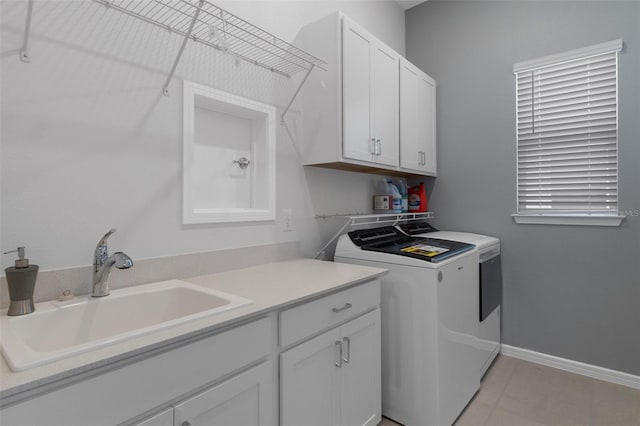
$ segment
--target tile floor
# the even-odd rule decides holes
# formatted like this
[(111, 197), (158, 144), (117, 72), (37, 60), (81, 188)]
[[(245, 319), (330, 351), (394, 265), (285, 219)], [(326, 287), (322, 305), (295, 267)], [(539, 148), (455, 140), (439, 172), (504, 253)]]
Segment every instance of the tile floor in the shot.
[[(458, 419), (454, 426), (640, 426), (640, 390), (629, 388), (544, 366), (501, 355), (496, 360), (482, 381), (481, 388)], [(384, 418), (378, 426), (396, 426), (396, 423)]]

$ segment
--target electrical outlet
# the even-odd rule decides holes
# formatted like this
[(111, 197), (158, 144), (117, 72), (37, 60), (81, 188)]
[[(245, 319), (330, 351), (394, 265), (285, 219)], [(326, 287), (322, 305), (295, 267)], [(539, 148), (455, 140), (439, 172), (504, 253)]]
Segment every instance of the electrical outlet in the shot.
[(282, 228), (283, 232), (289, 232), (293, 231), (293, 210), (291, 209), (283, 209), (282, 212)]

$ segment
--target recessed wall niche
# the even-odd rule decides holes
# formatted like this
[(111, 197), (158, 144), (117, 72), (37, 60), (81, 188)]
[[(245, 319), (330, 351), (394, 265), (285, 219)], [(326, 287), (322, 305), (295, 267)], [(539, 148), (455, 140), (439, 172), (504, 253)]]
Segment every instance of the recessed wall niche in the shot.
[(275, 220), (276, 109), (272, 106), (191, 82), (184, 81), (183, 89), (183, 224), (189, 224)]

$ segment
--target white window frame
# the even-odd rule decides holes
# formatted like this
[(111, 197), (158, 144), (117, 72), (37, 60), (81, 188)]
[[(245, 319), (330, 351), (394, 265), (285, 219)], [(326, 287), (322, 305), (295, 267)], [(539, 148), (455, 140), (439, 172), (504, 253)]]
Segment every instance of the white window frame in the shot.
[[(606, 226), (619, 226), (625, 216), (619, 212), (619, 178), (618, 176), (617, 188), (618, 202), (616, 210), (610, 213), (602, 212), (590, 212), (586, 211), (564, 212), (552, 209), (547, 212), (538, 211), (534, 212), (526, 211), (520, 211), (519, 204), (519, 192), (516, 198), (516, 207), (517, 213), (511, 214), (516, 223), (523, 224), (585, 225)], [(616, 40), (537, 59), (516, 63), (513, 68), (514, 77), (519, 73), (531, 71), (552, 65), (564, 62), (612, 52), (619, 52), (623, 46), (623, 40)], [(617, 86), (618, 82), (616, 71), (616, 110), (618, 106)], [(517, 82), (516, 85), (516, 121), (518, 112), (517, 103)], [(518, 140), (518, 124), (516, 130), (516, 144)], [(518, 165), (518, 152), (516, 148), (516, 165)], [(619, 164), (616, 160), (616, 168), (619, 173)], [(518, 193), (520, 189), (520, 183), (517, 181)], [(618, 128), (616, 111), (616, 132)], [(619, 151), (616, 144), (616, 153)], [(616, 134), (616, 142), (618, 138)]]

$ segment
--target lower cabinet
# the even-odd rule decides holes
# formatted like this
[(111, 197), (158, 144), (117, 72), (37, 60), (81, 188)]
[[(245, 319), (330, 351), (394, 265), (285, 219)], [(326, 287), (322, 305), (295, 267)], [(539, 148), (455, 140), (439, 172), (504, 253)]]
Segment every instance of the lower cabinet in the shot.
[[(118, 365), (87, 373), (49, 389), (39, 389), (12, 402), (1, 401), (0, 416), (2, 425), (93, 426), (127, 425), (132, 426), (275, 426), (279, 415), (281, 426), (319, 425), (376, 426), (381, 416), (380, 282), (376, 279), (278, 311), (273, 311), (262, 318), (201, 337), (193, 337), (181, 343), (175, 342), (148, 355), (121, 361)], [(280, 375), (278, 380), (276, 360), (279, 355)]]
[(273, 415), (272, 410), (273, 405), (272, 398), (272, 363), (268, 361), (217, 385), (203, 391), (153, 416), (135, 424), (137, 426), (255, 426), (263, 426), (272, 424)]
[[(271, 356), (275, 341), (274, 325), (275, 319), (273, 315), (200, 338), (193, 339), (145, 358), (137, 359), (92, 376), (82, 378), (48, 392), (43, 392), (9, 406), (3, 406), (0, 412), (2, 426), (112, 426), (117, 424), (153, 426), (199, 424), (227, 426), (235, 423), (225, 420), (238, 412), (253, 416), (257, 422), (242, 421), (243, 425), (274, 424), (274, 416), (264, 421), (273, 411), (272, 399), (275, 392), (273, 364)], [(172, 410), (176, 408), (175, 413), (160, 412), (149, 418), (143, 414), (168, 408)], [(209, 418), (222, 420), (208, 422)]]
[(267, 362), (238, 375), (179, 404), (175, 405), (175, 426), (208, 426), (212, 425), (229, 426), (263, 426), (272, 424), (272, 395), (272, 362)]
[(320, 426), (341, 425), (350, 426), (377, 425), (381, 418), (381, 381), (380, 310), (376, 309), (282, 353), (280, 359), (281, 426), (292, 426), (316, 425)]

